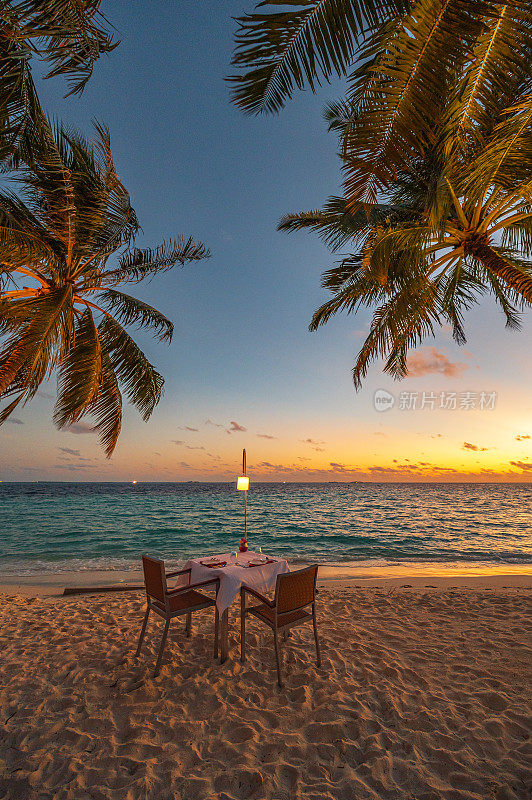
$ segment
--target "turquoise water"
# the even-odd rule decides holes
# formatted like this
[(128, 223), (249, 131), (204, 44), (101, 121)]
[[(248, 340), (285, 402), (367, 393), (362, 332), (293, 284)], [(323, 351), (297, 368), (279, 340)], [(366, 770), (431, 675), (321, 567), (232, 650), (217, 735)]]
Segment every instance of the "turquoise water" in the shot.
[[(436, 562), (485, 562), (491, 564), (532, 564), (532, 484), (519, 485), (497, 484), (328, 484), (253, 484), (248, 494), (248, 536), (251, 546), (298, 561), (318, 560), (322, 562), (401, 561)], [(116, 569), (137, 566), (139, 554), (146, 551), (175, 561), (193, 554), (222, 552), (235, 549), (243, 528), (242, 494), (235, 491), (234, 484), (193, 484), (41, 483), (14, 484), (0, 483), (0, 574), (23, 574), (81, 568)]]

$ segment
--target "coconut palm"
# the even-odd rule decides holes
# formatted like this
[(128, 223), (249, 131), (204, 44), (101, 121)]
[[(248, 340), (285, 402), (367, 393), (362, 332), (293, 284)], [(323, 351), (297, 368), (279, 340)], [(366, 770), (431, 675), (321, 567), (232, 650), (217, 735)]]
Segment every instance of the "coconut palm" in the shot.
[[(465, 343), (463, 315), (484, 293), (491, 293), (503, 310), (508, 327), (519, 328), (520, 312), (532, 303), (532, 207), (532, 128), (529, 124), (529, 103), (509, 108), (494, 127), (486, 124), (483, 137), (479, 126), (464, 158), (457, 149), (436, 146), (424, 159), (415, 159), (389, 183), (386, 202), (353, 206), (348, 198), (331, 198), (322, 211), (289, 215), (280, 222), (280, 229), (290, 231), (306, 228), (316, 229), (333, 251), (355, 244), (355, 253), (343, 258), (338, 265), (324, 274), (323, 284), (334, 296), (315, 312), (310, 328), (314, 330), (340, 311), (355, 312), (362, 307), (375, 308), (372, 323), (353, 370), (353, 379), (358, 389), (372, 359), (386, 357), (385, 370), (399, 379), (407, 373), (407, 353), (444, 322), (451, 325), (456, 342)], [(336, 124), (341, 128), (348, 123), (336, 109)]]
[(229, 78), (234, 87), (233, 101), (247, 113), (278, 112), (295, 91), (308, 85), (312, 90), (335, 75), (348, 77), (347, 97), (332, 107), (333, 116), (343, 117), (342, 151), (346, 178), (346, 195), (353, 207), (360, 200), (374, 203), (398, 171), (405, 168), (413, 157), (422, 157), (433, 145), (434, 123), (442, 118), (442, 107), (451, 105), (445, 128), (445, 143), (462, 143), (475, 136), (477, 127), (498, 119), (501, 110), (526, 98), (532, 119), (532, 70), (532, 18), (529, 0), (512, 0), (511, 4), (482, 0), (288, 0), (280, 11), (277, 0), (258, 3), (256, 12), (240, 18), (233, 63), (240, 71)]
[(341, 158), (345, 176), (344, 197), (332, 199), (322, 211), (286, 216), (280, 229), (316, 228), (334, 251), (349, 242), (356, 251), (324, 275), (324, 284), (335, 295), (313, 315), (312, 330), (341, 310), (353, 312), (362, 306), (376, 307), (371, 328), (352, 373), (358, 388), (373, 358), (386, 357), (385, 370), (400, 378), (406, 373), (407, 352), (443, 322), (451, 323), (457, 341), (464, 342), (463, 314), (482, 293), (489, 291), (502, 306), (509, 326), (518, 327), (520, 310), (532, 301), (532, 280), (529, 259), (532, 249), (532, 19), (528, 1), (520, 0), (506, 4), (476, 0), (388, 0), (295, 0), (282, 5), (272, 0), (240, 20), (234, 63), (242, 71), (233, 77), (235, 103), (248, 113), (277, 112), (294, 92), (308, 84), (312, 90), (333, 74), (348, 76), (346, 97), (325, 109), (330, 128), (339, 133)]
[(7, 0), (0, 5), (0, 160), (13, 151), (22, 136), (36, 124), (42, 124), (44, 120), (31, 75), (31, 58), (35, 58), (50, 66), (46, 78), (64, 74), (69, 84), (69, 94), (80, 94), (91, 76), (94, 65), (101, 54), (109, 52), (117, 46), (106, 27), (106, 21), (100, 11), (101, 0)]
[(119, 290), (123, 284), (136, 284), (176, 265), (208, 257), (207, 249), (189, 238), (170, 241), (155, 249), (139, 249), (132, 245), (140, 227), (127, 191), (117, 177), (107, 130), (97, 124), (95, 142), (89, 142), (81, 135), (63, 127), (43, 129), (40, 140), (32, 146), (34, 157), (30, 165), (14, 174), (18, 192), (0, 191), (0, 334), (3, 338), (0, 351), (0, 398), (10, 401), (0, 415), (0, 425), (21, 402), (29, 402), (42, 382), (56, 371), (58, 378), (58, 396), (53, 419), (60, 429), (90, 414), (108, 456), (112, 455), (121, 429), (122, 392), (147, 421), (161, 396), (164, 381), (125, 329), (130, 325), (151, 330), (159, 341), (171, 341), (173, 325), (164, 315), (146, 303)]

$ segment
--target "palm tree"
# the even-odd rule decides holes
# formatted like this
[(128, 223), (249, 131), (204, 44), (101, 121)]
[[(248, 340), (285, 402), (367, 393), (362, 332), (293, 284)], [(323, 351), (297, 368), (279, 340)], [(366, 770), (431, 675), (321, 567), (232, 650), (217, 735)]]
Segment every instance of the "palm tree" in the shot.
[(106, 28), (107, 21), (100, 11), (101, 0), (7, 0), (1, 4), (0, 19), (0, 160), (13, 152), (21, 138), (36, 125), (45, 124), (31, 75), (31, 58), (35, 57), (51, 67), (45, 77), (65, 75), (69, 83), (69, 94), (80, 94), (91, 76), (95, 62), (101, 54), (111, 52), (118, 44)]
[(352, 373), (358, 388), (372, 358), (386, 357), (385, 370), (400, 378), (406, 373), (406, 353), (442, 322), (451, 322), (456, 340), (464, 342), (463, 313), (485, 291), (495, 294), (511, 327), (518, 327), (520, 310), (532, 302), (532, 276), (529, 258), (532, 250), (532, 22), (528, 0), (504, 4), (474, 0), (296, 0), (281, 13), (273, 0), (261, 4), (257, 12), (241, 18), (233, 63), (243, 71), (229, 79), (235, 84), (234, 102), (247, 113), (278, 112), (296, 88), (315, 87), (334, 74), (348, 77), (346, 98), (329, 105), (324, 114), (340, 139), (340, 155), (345, 176), (343, 198), (332, 198), (323, 211), (285, 216), (279, 227), (287, 231), (305, 227), (317, 229), (333, 250), (351, 241), (357, 250), (324, 276), (324, 284), (335, 296), (314, 313), (311, 329), (318, 327), (340, 310), (355, 311), (362, 306), (376, 306), (371, 329)]
[[(136, 284), (176, 265), (203, 259), (209, 255), (204, 245), (181, 238), (154, 249), (138, 249), (132, 245), (140, 227), (127, 192), (118, 178), (111, 154), (109, 133), (97, 124), (95, 141), (91, 143), (82, 136), (61, 126), (54, 131), (44, 128), (39, 143), (33, 143), (31, 164), (14, 174), (21, 192), (0, 191), (0, 335), (4, 338), (0, 351), (0, 399), (10, 399), (0, 416), (1, 425), (18, 405), (32, 399), (43, 380), (58, 372), (58, 396), (53, 419), (59, 428), (72, 424), (88, 413), (93, 417), (108, 458), (113, 452), (121, 429), (122, 391), (147, 421), (160, 398), (164, 381), (125, 329), (131, 324), (151, 330), (159, 341), (171, 341), (173, 324), (158, 310), (118, 289), (123, 284)], [(29, 285), (19, 286), (20, 279)]]
[(463, 142), (475, 134), (477, 127), (498, 119), (503, 108), (526, 101), (528, 124), (532, 119), (532, 18), (529, 0), (512, 0), (511, 4), (486, 0), (287, 0), (280, 12), (278, 0), (267, 0), (258, 4), (256, 12), (240, 18), (233, 63), (240, 71), (229, 78), (234, 87), (233, 102), (247, 113), (278, 112), (295, 91), (309, 85), (312, 90), (334, 75), (348, 77), (346, 99), (332, 105), (332, 114), (344, 120), (342, 151), (346, 176), (346, 194), (353, 209), (358, 201), (374, 202), (399, 170), (404, 169), (413, 157), (421, 157), (433, 147), (434, 123), (442, 118), (443, 106), (451, 106), (445, 127), (445, 142)]
[[(354, 384), (358, 389), (372, 359), (386, 357), (385, 370), (398, 379), (407, 374), (407, 353), (443, 323), (451, 324), (455, 341), (464, 344), (463, 314), (488, 291), (502, 308), (509, 327), (518, 329), (521, 311), (532, 304), (532, 234), (532, 128), (527, 123), (527, 103), (513, 109), (491, 130), (489, 125), (483, 138), (477, 127), (475, 147), (469, 146), (465, 159), (454, 149), (437, 147), (423, 159), (415, 159), (389, 183), (386, 202), (360, 204), (354, 209), (348, 198), (331, 198), (322, 211), (287, 215), (278, 227), (289, 232), (307, 227), (316, 230), (333, 251), (354, 243), (357, 252), (341, 259), (340, 264), (325, 273), (323, 283), (334, 295), (315, 312), (310, 327), (313, 331), (340, 311), (355, 312), (362, 307), (375, 308), (370, 330), (353, 369)], [(344, 123), (338, 115), (336, 123), (341, 129)]]

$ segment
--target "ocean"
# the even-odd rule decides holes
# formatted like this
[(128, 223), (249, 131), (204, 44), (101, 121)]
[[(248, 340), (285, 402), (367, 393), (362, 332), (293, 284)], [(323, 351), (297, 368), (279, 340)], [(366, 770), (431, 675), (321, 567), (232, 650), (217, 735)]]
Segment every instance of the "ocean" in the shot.
[[(532, 565), (532, 484), (469, 484), (285, 483), (252, 484), (248, 496), (248, 537), (251, 548), (286, 557), (295, 562), (395, 564), (403, 562)], [(28, 575), (75, 570), (120, 570), (138, 568), (140, 554), (144, 552), (178, 562), (192, 555), (234, 551), (243, 532), (243, 496), (232, 483), (32, 483), (0, 483), (0, 576)]]

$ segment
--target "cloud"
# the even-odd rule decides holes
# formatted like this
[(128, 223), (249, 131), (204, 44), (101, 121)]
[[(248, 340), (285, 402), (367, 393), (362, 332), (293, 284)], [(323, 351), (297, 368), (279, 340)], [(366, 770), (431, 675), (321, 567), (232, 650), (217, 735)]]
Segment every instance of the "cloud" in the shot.
[(257, 436), (257, 437), (270, 440), (275, 440), (279, 437), (276, 437), (272, 435), (260, 433), (259, 433), (255, 435)]
[(510, 461), (510, 465), (514, 466), (524, 471), (532, 471), (532, 462), (514, 461)]
[(81, 457), (80, 451), (69, 448), (62, 447), (58, 447), (59, 450), (64, 453), (70, 455), (74, 456)]
[(57, 469), (72, 471), (77, 471), (87, 469), (93, 469), (95, 465), (89, 464), (56, 464), (55, 467)]
[(211, 420), (212, 419), (208, 419), (205, 421), (205, 425), (206, 425), (219, 428), (223, 428), (225, 426), (221, 423), (217, 423)]
[(183, 430), (185, 430), (191, 432), (198, 432), (199, 429), (197, 428), (192, 427), (188, 426), (178, 426), (178, 429)]
[(40, 390), (36, 392), (36, 396), (46, 399), (55, 399), (53, 395)]
[(515, 440), (520, 442), (522, 441), (531, 439), (531, 436), (529, 435), (519, 434), (515, 436)]
[(464, 371), (468, 369), (468, 365), (463, 362), (451, 362), (445, 354), (440, 352), (434, 347), (423, 348), (409, 356), (407, 361), (408, 373), (407, 377), (411, 377), (415, 378), (430, 374), (441, 374), (449, 378), (461, 377)]
[(205, 450), (205, 447), (201, 446), (194, 446), (186, 445), (186, 449), (193, 450)]
[(6, 420), (5, 421), (10, 424), (19, 425), (24, 425), (25, 423), (21, 420), (17, 418), (11, 418), (11, 417)]
[(314, 440), (311, 438), (309, 438), (298, 440), (302, 442), (302, 443), (310, 445), (317, 452), (325, 452), (324, 448), (319, 445), (322, 445), (326, 442)]
[(75, 434), (82, 434), (95, 433), (93, 426), (83, 422), (75, 422), (68, 426), (63, 428), (63, 431)]
[(274, 470), (278, 472), (291, 473), (297, 471), (291, 466), (279, 464), (273, 464), (270, 462), (263, 461), (265, 462), (260, 462), (259, 467), (264, 467), (270, 470)]
[(180, 445), (184, 444), (184, 441), (182, 440), (172, 440), (170, 441), (176, 445)]
[(340, 463), (336, 462), (330, 462), (330, 466), (334, 472), (346, 472), (347, 470), (346, 466)]
[(436, 433), (438, 434), (433, 434), (432, 433), (431, 438), (442, 438), (443, 435), (440, 433)]
[(477, 452), (481, 452), (487, 450), (491, 448), (481, 447), (479, 446), (468, 442), (464, 442), (462, 448), (462, 449)]
[(230, 429), (226, 429), (227, 433), (230, 434), (236, 432), (246, 432), (247, 428), (241, 425), (234, 421), (230, 421), (231, 428)]

